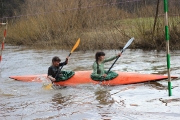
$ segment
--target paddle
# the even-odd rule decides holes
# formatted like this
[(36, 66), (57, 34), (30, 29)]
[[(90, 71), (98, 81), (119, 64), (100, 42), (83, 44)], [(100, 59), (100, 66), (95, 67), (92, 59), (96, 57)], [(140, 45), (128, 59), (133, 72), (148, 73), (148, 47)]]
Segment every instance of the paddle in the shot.
[[(124, 52), (127, 47), (131, 44), (134, 39), (134, 37), (129, 40), (121, 51), (121, 54)], [(120, 56), (119, 55), (116, 59), (107, 72), (107, 74), (108, 74), (113, 66), (116, 62)]]
[[(70, 53), (69, 54), (69, 58), (70, 56), (78, 46), (80, 42), (80, 38), (79, 38), (73, 47)], [(66, 61), (66, 59), (64, 63), (63, 61), (63, 65), (59, 68), (58, 72), (55, 77), (56, 79), (58, 75), (61, 71)]]
[[(80, 42), (80, 38), (79, 38), (73, 47), (68, 56), (70, 57), (70, 56), (78, 46)], [(66, 61), (65, 61), (63, 65), (59, 68), (58, 72), (55, 77), (56, 79), (58, 75), (61, 71)], [(50, 89), (52, 85), (53, 84), (48, 84), (50, 85), (46, 85), (45, 88), (46, 89)]]

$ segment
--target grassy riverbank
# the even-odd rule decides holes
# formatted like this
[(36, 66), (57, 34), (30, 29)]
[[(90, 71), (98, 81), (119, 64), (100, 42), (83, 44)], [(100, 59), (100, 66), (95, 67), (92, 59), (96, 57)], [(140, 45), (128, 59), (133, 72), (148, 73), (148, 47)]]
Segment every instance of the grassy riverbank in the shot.
[[(38, 6), (40, 13), (49, 12), (46, 14), (41, 14), (29, 16), (18, 18), (14, 20), (9, 21), (8, 28), (8, 32), (6, 40), (8, 44), (16, 45), (20, 46), (21, 45), (38, 48), (49, 48), (68, 49), (72, 47), (78, 38), (81, 38), (81, 42), (78, 49), (82, 50), (105, 49), (117, 49), (122, 48), (127, 41), (132, 37), (136, 37), (134, 43), (129, 47), (133, 48), (146, 49), (166, 49), (166, 44), (164, 32), (164, 20), (163, 16), (159, 16), (156, 24), (154, 28), (154, 16), (156, 5), (143, 6), (139, 7), (132, 13), (127, 10), (117, 8), (119, 7), (109, 6), (111, 7), (105, 6), (98, 7), (97, 8), (97, 4), (105, 4), (98, 1), (94, 1), (90, 3), (79, 0), (73, 3), (69, 1), (59, 2), (55, 4), (52, 1), (48, 1), (50, 6), (44, 6), (42, 5)], [(170, 34), (170, 49), (180, 49), (179, 41), (180, 37), (180, 21), (179, 16), (172, 17), (172, 15), (169, 20)], [(32, 14), (36, 13), (37, 7), (33, 1), (30, 1), (25, 4), (27, 4), (26, 13), (30, 13)], [(89, 9), (81, 9), (84, 7), (82, 5), (86, 6), (90, 4), (92, 6), (96, 6)], [(60, 12), (52, 11), (58, 9), (64, 10)], [(70, 8), (76, 8), (75, 10), (71, 10)], [(32, 7), (33, 3), (35, 5)]]
[[(158, 19), (157, 28), (155, 28), (154, 37), (153, 34), (153, 26), (154, 22), (153, 18), (137, 18), (135, 19), (129, 19), (119, 20), (114, 22), (110, 22), (106, 23), (103, 27), (99, 27), (91, 29), (77, 29), (64, 32), (59, 31), (57, 27), (55, 31), (50, 28), (43, 28), (43, 25), (39, 24), (43, 21), (29, 21), (21, 22), (18, 24), (9, 27), (7, 37), (7, 43), (14, 45), (23, 45), (33, 47), (38, 47), (45, 48), (43, 47), (53, 48), (66, 49), (71, 48), (78, 38), (81, 38), (81, 43), (79, 49), (83, 50), (104, 49), (114, 49), (122, 48), (125, 43), (131, 38), (129, 37), (135, 37), (135, 41), (131, 46), (131, 48), (150, 49), (166, 49), (166, 43), (164, 33), (163, 18)], [(180, 47), (179, 43), (180, 35), (180, 29), (179, 18), (175, 17), (174, 19), (172, 16), (170, 24), (170, 43), (171, 49), (179, 49)]]

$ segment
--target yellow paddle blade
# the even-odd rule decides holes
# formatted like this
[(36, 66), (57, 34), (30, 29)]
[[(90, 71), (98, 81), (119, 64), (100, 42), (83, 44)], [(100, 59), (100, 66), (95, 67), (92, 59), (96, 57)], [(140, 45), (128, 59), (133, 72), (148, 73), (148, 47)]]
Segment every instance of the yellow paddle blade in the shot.
[(79, 38), (73, 47), (70, 53), (72, 53), (78, 46), (80, 42), (80, 38)]
[(52, 84), (46, 84), (48, 85), (44, 85), (43, 88), (47, 90), (52, 89)]

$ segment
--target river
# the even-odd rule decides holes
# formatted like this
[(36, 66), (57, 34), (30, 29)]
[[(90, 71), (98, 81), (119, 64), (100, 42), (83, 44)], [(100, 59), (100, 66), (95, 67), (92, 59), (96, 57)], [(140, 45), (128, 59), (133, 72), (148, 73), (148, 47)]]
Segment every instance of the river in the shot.
[[(87, 84), (47, 90), (43, 87), (44, 83), (32, 82), (23, 82), (10, 79), (9, 76), (35, 74), (46, 74), (48, 68), (51, 64), (51, 60), (53, 56), (60, 56), (61, 60), (64, 61), (70, 51), (64, 50), (42, 50), (28, 49), (16, 46), (5, 46), (2, 57), (3, 57), (0, 67), (0, 119), (3, 120), (135, 120), (150, 120), (154, 119), (159, 120), (180, 120), (180, 78), (172, 79), (172, 96), (168, 97), (167, 80), (163, 80), (155, 82), (149, 82), (134, 84), (114, 86), (106, 86)], [(139, 49), (135, 50), (127, 49), (119, 59), (111, 70), (154, 74), (167, 74), (166, 59), (166, 51), (144, 51)], [(74, 51), (70, 58), (68, 65), (64, 66), (63, 69), (76, 71), (83, 70), (91, 70), (91, 67), (94, 61), (94, 56), (97, 51)], [(180, 58), (180, 51), (171, 51), (171, 75), (180, 77), (180, 66), (179, 62)], [(118, 54), (119, 50), (104, 50), (107, 58), (112, 56)], [(111, 66), (112, 62), (105, 63), (105, 69), (107, 69)]]

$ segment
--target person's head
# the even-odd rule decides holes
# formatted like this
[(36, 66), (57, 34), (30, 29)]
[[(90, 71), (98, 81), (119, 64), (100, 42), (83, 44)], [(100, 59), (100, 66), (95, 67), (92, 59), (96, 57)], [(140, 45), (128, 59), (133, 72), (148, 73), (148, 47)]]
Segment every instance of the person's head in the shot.
[(57, 66), (59, 66), (59, 64), (61, 61), (62, 60), (58, 57), (56, 56), (52, 58), (52, 65)]
[(97, 62), (99, 60), (100, 61), (104, 60), (105, 53), (103, 52), (98, 52), (95, 54), (95, 58)]

